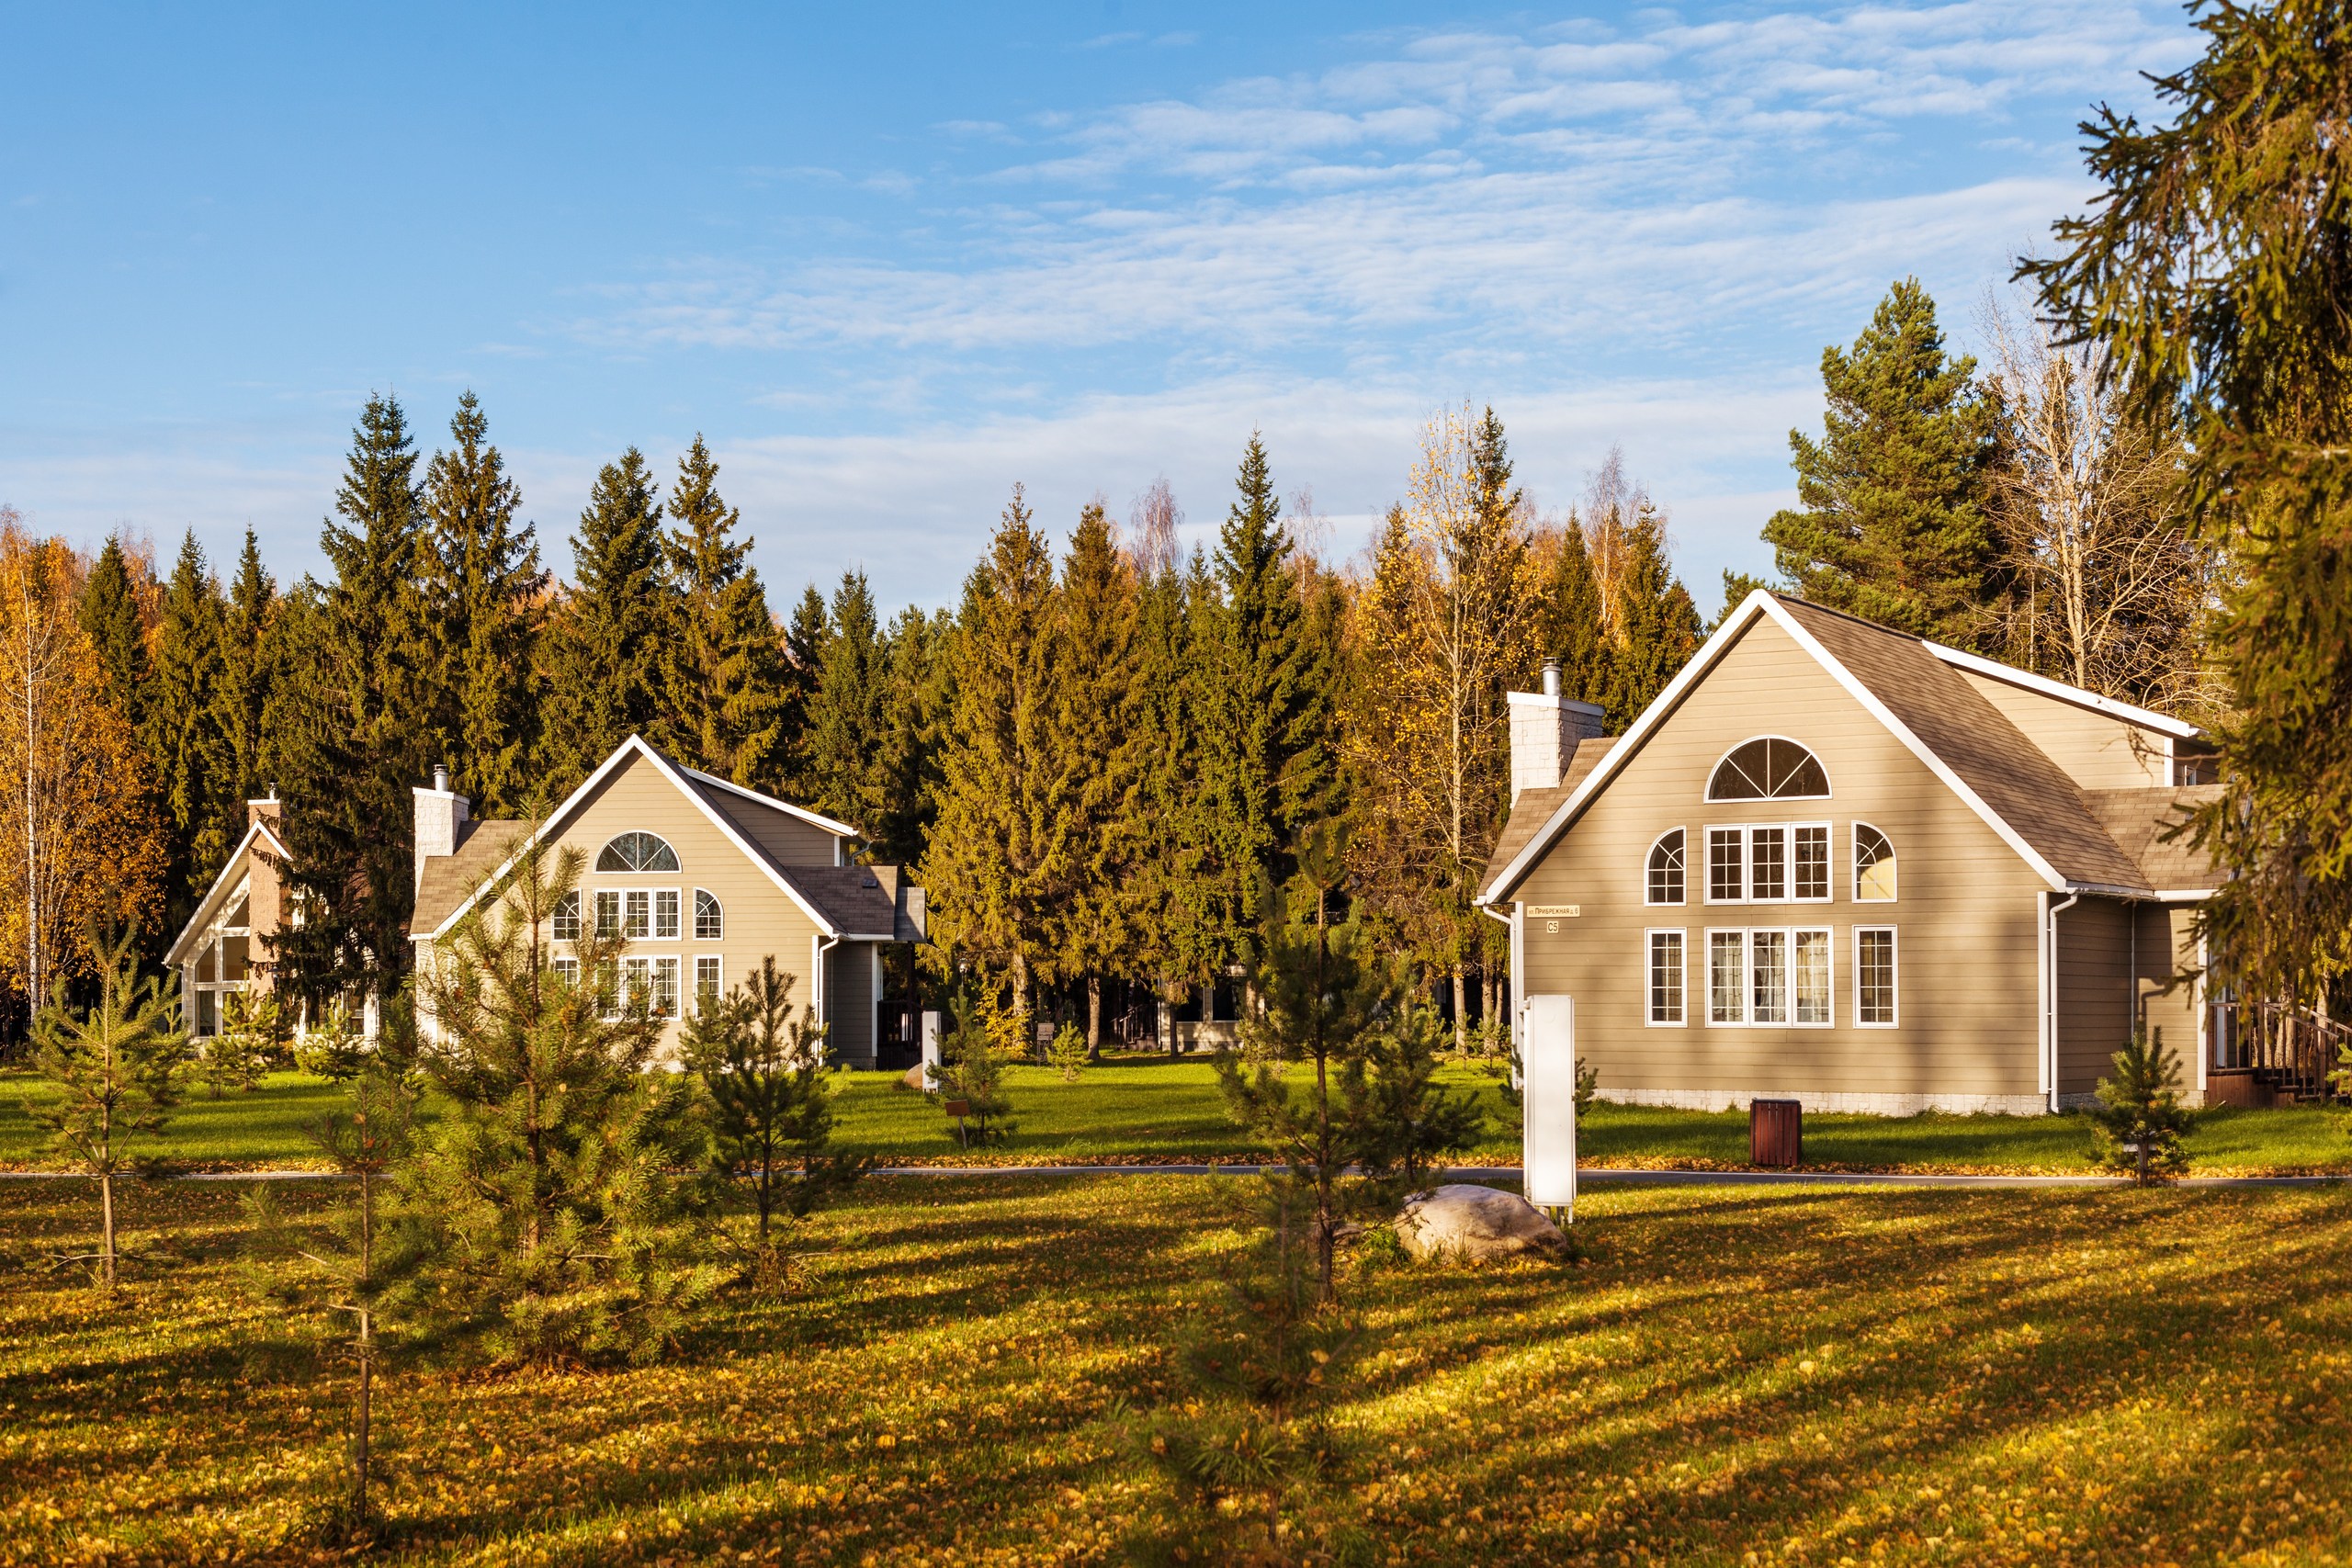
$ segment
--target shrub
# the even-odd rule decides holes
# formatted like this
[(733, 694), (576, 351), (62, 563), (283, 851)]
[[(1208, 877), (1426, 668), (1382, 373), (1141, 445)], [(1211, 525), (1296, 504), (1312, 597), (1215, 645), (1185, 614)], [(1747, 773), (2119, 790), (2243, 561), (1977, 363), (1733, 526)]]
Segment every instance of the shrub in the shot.
[(2193, 1123), (2193, 1114), (2177, 1100), (2182, 1075), (2177, 1056), (2163, 1043), (2161, 1029), (2153, 1035), (2138, 1030), (2111, 1058), (2115, 1073), (2096, 1086), (2097, 1102), (2090, 1112), (2094, 1129), (2094, 1160), (2104, 1167), (2130, 1172), (2138, 1185), (2180, 1174), (2188, 1169), (2188, 1159), (2180, 1139)]

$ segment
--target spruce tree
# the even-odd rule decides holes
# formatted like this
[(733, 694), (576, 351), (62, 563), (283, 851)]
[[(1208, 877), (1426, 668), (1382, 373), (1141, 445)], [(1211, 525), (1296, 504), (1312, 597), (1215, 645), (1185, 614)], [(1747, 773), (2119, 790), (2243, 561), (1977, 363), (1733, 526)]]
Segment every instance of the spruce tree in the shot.
[(154, 649), (143, 739), (156, 768), (159, 794), (169, 829), (165, 925), (176, 931), (243, 830), (243, 807), (237, 795), (233, 753), (220, 721), (226, 668), (223, 653), (226, 615), (220, 592), (192, 531), (187, 535), (165, 591)]
[(815, 778), (810, 735), (813, 715), (829, 647), (830, 625), (825, 599), (813, 581), (806, 585), (785, 632), (786, 661), (784, 697), (784, 730), (786, 738), (786, 774), (791, 791), (802, 798), (810, 798), (821, 791), (821, 783)]
[(424, 553), (437, 665), (434, 728), (460, 789), (471, 797), (480, 815), (514, 816), (535, 790), (533, 730), (538, 710), (533, 664), (545, 581), (531, 525), (517, 523), (522, 499), (497, 447), (487, 443), (487, 421), (473, 392), (463, 392), (450, 427), (455, 449), (436, 454), (427, 468), (422, 502), (429, 532)]
[(1687, 663), (1704, 635), (1703, 624), (1694, 603), (1670, 569), (1664, 517), (1645, 499), (1625, 534), (1620, 603), (1621, 642), (1610, 651), (1603, 703), (1609, 732), (1621, 735)]
[(1158, 741), (1143, 728), (1139, 672), (1139, 597), (1132, 566), (1119, 550), (1103, 506), (1098, 502), (1085, 507), (1064, 561), (1057, 602), (1062, 676), (1056, 695), (1050, 745), (1057, 754), (1052, 772), (1070, 781), (1062, 818), (1068, 843), (1066, 884), (1050, 914), (1057, 972), (1083, 978), (1088, 1008), (1085, 1043), (1088, 1060), (1100, 1060), (1104, 975), (1127, 960), (1144, 911), (1141, 871), (1149, 840), (1142, 781), (1146, 751)]
[(1055, 588), (1050, 551), (1017, 484), (987, 555), (967, 579), (955, 637), (955, 700), (943, 734), (941, 806), (924, 875), (937, 928), (956, 949), (1012, 986), (1013, 1030), (1025, 1032), (1030, 1019), (1032, 983), (1050, 962), (1047, 919), (1062, 887), (1066, 851), (1066, 785), (1050, 742), (1057, 681)]
[(1981, 629), (1996, 548), (1985, 512), (1987, 469), (1995, 456), (1993, 405), (1973, 385), (1973, 359), (1948, 355), (1932, 299), (1914, 278), (1894, 284), (1850, 350), (1824, 349), (1822, 371), (1828, 405), (1820, 443), (1795, 430), (1790, 436), (1802, 508), (1777, 513), (1763, 528), (1782, 573), (1807, 600), (1948, 643), (1969, 647)]
[(677, 625), (662, 663), (663, 709), (655, 727), (657, 745), (697, 767), (743, 784), (772, 788), (782, 783), (787, 761), (788, 696), (782, 651), (760, 580), (746, 559), (752, 541), (732, 536), (741, 516), (717, 491), (718, 467), (699, 434), (680, 464), (668, 508), (673, 528), (664, 544), (667, 573), (675, 592)]
[(107, 698), (135, 731), (145, 734), (149, 671), (149, 654), (146, 620), (141, 603), (141, 581), (145, 572), (125, 551), (119, 537), (109, 536), (86, 578), (77, 607), (77, 618), (97, 654), (105, 674)]
[(308, 652), (278, 694), (275, 722), (287, 784), (288, 889), (305, 908), (305, 919), (282, 931), (276, 945), (281, 974), (300, 993), (318, 1001), (372, 987), (390, 995), (409, 964), (406, 927), (413, 896), (413, 792), (439, 759), (430, 724), (438, 662), (420, 582), (428, 569), (424, 518), (413, 475), (418, 457), (399, 403), (390, 396), (376, 396), (364, 408), (335, 506), (342, 522), (327, 521), (321, 543), (334, 577), (305, 594), (288, 645)]
[(277, 637), (280, 617), (276, 583), (263, 568), (254, 534), (247, 529), (236, 575), (230, 586), (221, 637), (221, 676), (216, 711), (230, 759), (235, 798), (260, 798), (275, 783), (275, 761), (267, 729), (269, 704), (281, 654)]
[(1535, 541), (1541, 586), (1538, 597), (1539, 645), (1545, 656), (1560, 661), (1563, 695), (1575, 700), (1597, 703), (1605, 701), (1611, 671), (1608, 644), (1602, 631), (1600, 597), (1580, 519), (1572, 513), (1562, 526), (1542, 530)]
[(876, 800), (870, 819), (857, 822), (878, 861), (910, 866), (922, 863), (927, 852), (940, 784), (937, 743), (940, 720), (948, 708), (952, 615), (944, 610), (930, 615), (910, 605), (895, 617), (884, 639), (878, 709), (882, 734), (874, 768)]
[(1329, 740), (1331, 669), (1327, 650), (1310, 625), (1261, 440), (1253, 433), (1245, 453), (1216, 557), (1216, 604), (1212, 637), (1200, 648), (1208, 691), (1203, 793), (1215, 839), (1219, 885), (1215, 897), (1220, 920), (1238, 934), (1256, 925), (1260, 887), (1284, 881), (1293, 868), (1292, 845), (1304, 827), (1329, 815), (1336, 804), (1336, 775)]
[(883, 744), (884, 653), (872, 595), (863, 571), (845, 572), (831, 602), (817, 684), (809, 701), (806, 736), (805, 798), (816, 808), (871, 833), (873, 822), (885, 807), (879, 766)]
[(578, 786), (629, 734), (650, 732), (661, 709), (661, 652), (674, 623), (672, 587), (665, 573), (660, 505), (654, 481), (640, 453), (633, 446), (600, 471), (572, 543), (574, 579), (548, 628), (546, 726), (541, 782), (558, 798)]

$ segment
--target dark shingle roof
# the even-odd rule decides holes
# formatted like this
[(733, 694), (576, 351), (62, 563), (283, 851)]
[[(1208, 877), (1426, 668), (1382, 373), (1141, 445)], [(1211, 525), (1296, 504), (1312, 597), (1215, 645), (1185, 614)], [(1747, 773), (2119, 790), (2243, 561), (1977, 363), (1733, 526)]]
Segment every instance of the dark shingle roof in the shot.
[(895, 898), (874, 867), (855, 865), (840, 867), (783, 866), (778, 871), (808, 903), (820, 912), (827, 923), (844, 935), (892, 939), (897, 931), (897, 909)]
[(2150, 888), (2175, 891), (2207, 890), (2216, 886), (2221, 875), (2209, 855), (2190, 842), (2185, 833), (2165, 842), (2165, 832), (2186, 820), (2194, 808), (2220, 796), (2220, 785), (2203, 785), (2083, 791), (2086, 806), (2120, 847), (2139, 865)]
[(1538, 829), (1596, 767), (1616, 741), (1616, 737), (1579, 739), (1564, 769), (1560, 785), (1550, 788), (1536, 787), (1522, 791), (1513, 801), (1481, 886), (1480, 893), (1537, 833)]
[(409, 929), (413, 935), (422, 936), (432, 931), (464, 902), (482, 880), (500, 866), (529, 830), (531, 822), (521, 819), (483, 819), (467, 823), (454, 855), (428, 857), (420, 881)]

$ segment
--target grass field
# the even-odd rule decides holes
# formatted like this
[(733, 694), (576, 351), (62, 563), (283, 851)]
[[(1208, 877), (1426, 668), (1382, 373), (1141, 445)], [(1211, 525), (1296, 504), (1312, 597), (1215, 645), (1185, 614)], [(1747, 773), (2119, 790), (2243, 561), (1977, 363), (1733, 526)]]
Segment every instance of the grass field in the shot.
[[(1691, 1189), (1598, 1193), (1581, 1211), (1592, 1258), (1580, 1266), (1367, 1273), (1346, 1285), (1366, 1330), (1362, 1366), (1340, 1382), (1340, 1460), (1288, 1513), (1290, 1559), (1380, 1564), (2314, 1563), (2351, 1557), (2352, 1232), (2341, 1190), (1822, 1193)], [(1102, 1177), (1042, 1180), (879, 1179), (811, 1225), (818, 1276), (799, 1299), (727, 1302), (676, 1362), (646, 1370), (498, 1377), (400, 1371), (379, 1385), (393, 1535), (381, 1561), (429, 1564), (1205, 1562), (1226, 1561), (1208, 1520), (1142, 1461), (1125, 1424), (1185, 1395), (1169, 1345), (1216, 1287), (1238, 1180)], [(234, 1190), (183, 1184), (132, 1190), (129, 1224), (160, 1235), (180, 1261), (106, 1304), (75, 1281), (26, 1267), (33, 1253), (86, 1233), (89, 1201), (80, 1183), (21, 1182), (0, 1190), (0, 1563), (312, 1562), (303, 1532), (333, 1484), (345, 1384), (267, 1354), (277, 1324), (238, 1288)]]
[[(1018, 1127), (1008, 1142), (983, 1154), (962, 1152), (936, 1106), (888, 1073), (848, 1073), (838, 1077), (838, 1131), (843, 1145), (895, 1162), (995, 1163), (1252, 1159), (1257, 1154), (1227, 1117), (1206, 1061), (1136, 1055), (1114, 1058), (1069, 1084), (1048, 1070), (1015, 1066), (1007, 1074)], [(1903, 1118), (1814, 1114), (1805, 1119), (1807, 1164), (1827, 1169), (2078, 1172), (2086, 1169), (2090, 1137), (2082, 1118), (1933, 1115)], [(295, 1074), (277, 1074), (254, 1094), (190, 1099), (175, 1115), (165, 1152), (201, 1169), (315, 1165), (304, 1126), (338, 1102), (334, 1086)], [(2256, 1111), (2219, 1110), (2205, 1113), (2188, 1143), (2201, 1173), (2352, 1172), (2352, 1139), (2344, 1112), (2313, 1107)], [(1586, 1165), (1736, 1168), (1747, 1162), (1747, 1116), (1741, 1111), (1702, 1112), (1601, 1104), (1592, 1109), (1580, 1157)], [(1453, 1089), (1476, 1096), (1487, 1115), (1487, 1134), (1461, 1163), (1514, 1163), (1519, 1156), (1517, 1113), (1502, 1104), (1495, 1081), (1474, 1068), (1446, 1066), (1441, 1077)], [(37, 1168), (46, 1164), (25, 1103), (48, 1090), (24, 1073), (0, 1074), (0, 1168)]]

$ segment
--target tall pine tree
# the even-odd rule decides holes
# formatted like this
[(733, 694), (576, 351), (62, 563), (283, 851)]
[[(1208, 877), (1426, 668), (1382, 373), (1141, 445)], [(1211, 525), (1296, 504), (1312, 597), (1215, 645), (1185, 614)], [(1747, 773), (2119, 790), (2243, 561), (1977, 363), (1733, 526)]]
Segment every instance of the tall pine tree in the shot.
[(531, 525), (518, 524), (521, 492), (503, 469), (503, 455), (487, 441), (487, 421), (473, 392), (463, 392), (450, 427), (455, 449), (436, 454), (427, 468), (422, 500), (429, 533), (424, 557), (437, 663), (436, 737), (462, 790), (484, 816), (518, 814), (534, 789), (535, 721), (539, 711), (533, 660), (546, 581)]
[(884, 805), (879, 767), (883, 739), (883, 648), (873, 597), (863, 571), (846, 572), (832, 599), (817, 686), (810, 702), (806, 743), (808, 765), (804, 780), (809, 804), (869, 833)]
[(1050, 550), (1016, 484), (987, 555), (967, 579), (954, 639), (955, 700), (943, 739), (941, 807), (924, 874), (940, 931), (956, 949), (1012, 987), (1013, 1013), (1025, 1029), (1032, 1007), (1032, 983), (1050, 967), (1048, 919), (1059, 888), (1066, 841), (1064, 780), (1058, 775), (1049, 731), (1056, 701), (1055, 581)]
[(1622, 735), (1681, 669), (1696, 650), (1704, 634), (1703, 621), (1691, 596), (1672, 572), (1664, 515), (1645, 497), (1623, 534), (1619, 589), (1621, 637), (1610, 650), (1601, 702), (1610, 733)]
[(741, 516), (717, 492), (718, 466), (698, 434), (673, 482), (668, 513), (673, 528), (665, 544), (668, 575), (676, 593), (677, 626), (663, 665), (664, 710), (657, 726), (658, 744), (694, 765), (743, 784), (774, 787), (782, 783), (787, 759), (788, 697), (782, 651), (760, 580), (746, 559), (752, 541), (732, 536)]
[(217, 708), (233, 773), (233, 789), (237, 798), (258, 798), (276, 784), (277, 751), (267, 728), (270, 701), (281, 655), (279, 641), (280, 607), (275, 581), (264, 569), (253, 529), (247, 529), (235, 578), (230, 585), (221, 646), (222, 668)]
[(129, 556), (118, 536), (109, 536), (86, 578), (77, 605), (77, 619), (96, 652), (106, 679), (107, 698), (135, 730), (144, 731), (149, 669), (147, 617), (142, 600), (145, 564)]
[(220, 702), (226, 672), (223, 648), (226, 617), (219, 583), (210, 571), (192, 530), (186, 536), (166, 589), (153, 653), (143, 739), (157, 770), (158, 791), (169, 829), (170, 858), (166, 875), (166, 926), (177, 930), (244, 828), (232, 750), (221, 724)]
[(831, 628), (825, 599), (813, 581), (806, 585), (786, 626), (785, 636), (786, 661), (784, 704), (787, 779), (791, 791), (800, 798), (813, 798), (822, 791), (815, 778), (810, 729), (830, 643)]
[(1973, 359), (1948, 355), (1932, 299), (1914, 278), (1894, 285), (1850, 350), (1825, 349), (1821, 368), (1828, 404), (1820, 443), (1795, 430), (1790, 435), (1802, 509), (1778, 512), (1763, 528), (1783, 575), (1808, 600), (1947, 643), (1968, 647), (1983, 629), (1984, 610), (1992, 593), (1995, 546), (1985, 510), (1987, 470), (1996, 455), (1994, 408), (1973, 384)]
[(419, 457), (397, 400), (379, 394), (364, 408), (335, 506), (321, 537), (333, 579), (300, 595), (288, 645), (307, 652), (277, 695), (287, 800), (289, 891), (305, 909), (304, 920), (279, 934), (277, 953), (282, 979), (313, 1000), (372, 987), (388, 993), (406, 972), (409, 955), (405, 929), (413, 897), (413, 788), (427, 780), (438, 750), (430, 728), (440, 658), (431, 639), (432, 617), (419, 584), (430, 572), (425, 520), (414, 474)]
[(654, 480), (640, 453), (633, 446), (601, 470), (572, 540), (574, 579), (548, 628), (542, 776), (549, 794), (559, 798), (577, 786), (631, 733), (650, 732), (662, 706), (661, 654), (674, 620), (672, 589), (664, 567), (662, 512)]

